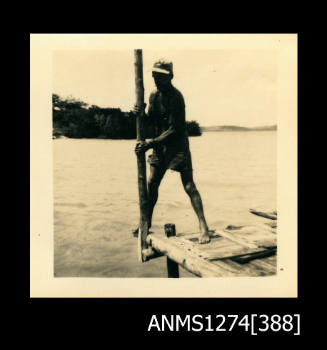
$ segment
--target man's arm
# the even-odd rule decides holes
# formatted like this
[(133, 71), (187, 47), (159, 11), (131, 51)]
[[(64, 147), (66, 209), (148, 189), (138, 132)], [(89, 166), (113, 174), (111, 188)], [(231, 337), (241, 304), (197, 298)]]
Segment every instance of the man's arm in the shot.
[(167, 130), (162, 133), (162, 134), (155, 138), (150, 142), (152, 147), (157, 144), (164, 144), (172, 138), (177, 137), (182, 133), (185, 127), (183, 121), (185, 118), (185, 108), (184, 101), (182, 96), (176, 96), (172, 101), (168, 113), (169, 113), (168, 118), (168, 124), (169, 126)]
[[(142, 142), (137, 144), (135, 150), (137, 152), (145, 152), (150, 149), (160, 144), (164, 144), (168, 141), (175, 137), (177, 137), (183, 133), (185, 126), (185, 107), (184, 100), (181, 94), (174, 97), (171, 101), (168, 112), (168, 129), (161, 134), (157, 137), (147, 142)], [(149, 114), (149, 119), (151, 120), (153, 109), (153, 100), (151, 100), (154, 96), (150, 95), (150, 102), (148, 114)]]
[[(144, 112), (143, 116), (143, 120), (153, 132), (153, 123), (154, 111), (155, 91), (150, 94), (149, 100), (149, 104), (148, 113)], [(141, 152), (145, 152), (149, 149), (152, 148), (152, 144), (150, 140), (149, 142), (143, 141), (139, 141), (141, 142), (137, 142), (135, 149), (135, 153)], [(134, 105), (134, 113), (139, 113), (140, 111), (138, 107)], [(144, 110), (146, 106), (146, 104), (145, 103)]]

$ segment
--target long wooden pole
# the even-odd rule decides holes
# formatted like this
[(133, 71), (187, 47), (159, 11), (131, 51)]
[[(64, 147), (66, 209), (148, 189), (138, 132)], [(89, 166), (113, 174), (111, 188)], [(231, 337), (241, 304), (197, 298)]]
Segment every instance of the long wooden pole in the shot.
[[(140, 218), (138, 238), (138, 255), (139, 261), (145, 261), (142, 254), (142, 250), (147, 248), (146, 238), (148, 234), (148, 196), (147, 189), (146, 170), (145, 153), (137, 153), (138, 182), (140, 214)], [(144, 109), (144, 96), (143, 73), (143, 67), (142, 50), (136, 49), (134, 52), (135, 63), (134, 61), (135, 71), (136, 101), (136, 103), (141, 112), (136, 117), (136, 123), (137, 141), (144, 141), (145, 139), (143, 123)]]

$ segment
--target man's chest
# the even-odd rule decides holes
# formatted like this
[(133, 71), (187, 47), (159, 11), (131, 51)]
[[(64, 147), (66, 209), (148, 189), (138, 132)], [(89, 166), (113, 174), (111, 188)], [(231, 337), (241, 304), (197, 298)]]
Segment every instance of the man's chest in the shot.
[(158, 94), (157, 99), (156, 99), (154, 108), (156, 113), (156, 119), (158, 126), (159, 126), (164, 129), (168, 127), (168, 122), (170, 110), (170, 104), (169, 97), (166, 96), (162, 94)]
[(171, 101), (170, 100), (171, 98), (165, 94), (159, 93), (157, 96), (156, 100), (156, 104), (155, 108), (159, 113), (163, 114), (167, 114), (170, 108)]

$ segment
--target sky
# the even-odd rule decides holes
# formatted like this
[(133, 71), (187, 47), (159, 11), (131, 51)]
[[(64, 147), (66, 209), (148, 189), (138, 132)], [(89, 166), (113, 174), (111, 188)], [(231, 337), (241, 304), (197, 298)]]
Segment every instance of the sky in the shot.
[[(162, 58), (173, 62), (174, 76), (172, 83), (184, 96), (186, 107), (186, 120), (195, 120), (202, 126), (227, 125), (234, 125), (251, 127), (255, 126), (272, 125), (277, 123), (277, 97), (278, 59), (277, 52), (273, 50), (212, 50), (143, 50), (143, 66), (145, 97), (145, 102), (148, 103), (150, 92), (156, 89), (151, 74), (151, 69), (155, 61)], [(130, 111), (135, 103), (135, 88), (134, 55), (133, 50), (56, 50), (53, 55), (53, 92), (63, 97), (70, 96), (100, 107), (109, 107), (120, 108), (124, 111)]]

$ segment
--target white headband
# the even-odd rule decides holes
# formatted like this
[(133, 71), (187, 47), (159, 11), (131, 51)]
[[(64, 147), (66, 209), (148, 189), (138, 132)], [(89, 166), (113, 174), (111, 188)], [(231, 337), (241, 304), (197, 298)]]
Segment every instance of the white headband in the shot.
[(165, 74), (170, 74), (171, 72), (167, 70), (161, 68), (153, 67), (152, 70), (153, 72), (157, 72)]

